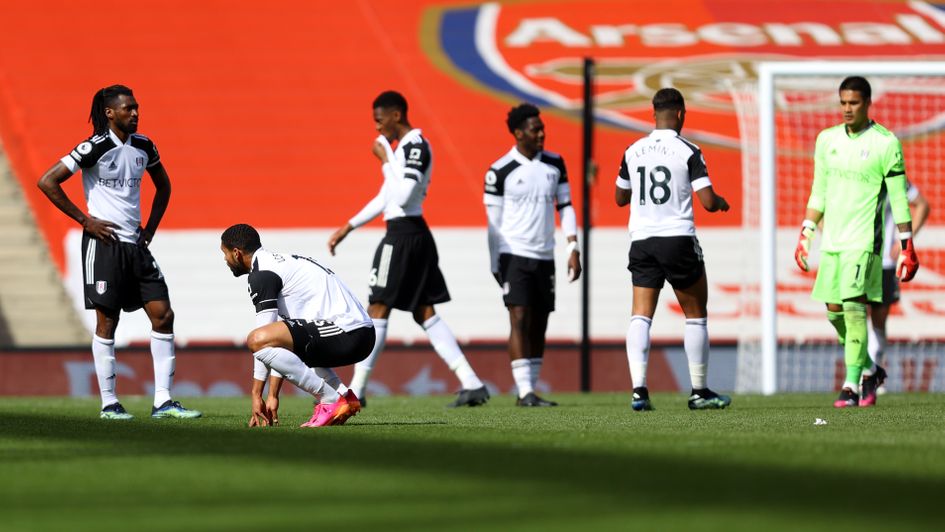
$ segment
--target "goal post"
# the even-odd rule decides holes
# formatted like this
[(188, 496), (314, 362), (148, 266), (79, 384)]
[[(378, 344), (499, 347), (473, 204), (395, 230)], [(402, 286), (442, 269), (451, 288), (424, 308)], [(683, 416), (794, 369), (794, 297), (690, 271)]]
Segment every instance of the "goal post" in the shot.
[[(742, 166), (745, 189), (744, 228), (758, 235), (757, 280), (746, 282), (742, 297), (759, 299), (745, 304), (756, 305), (757, 323), (753, 325), (753, 349), (739, 347), (739, 357), (758, 358), (748, 361), (749, 370), (742, 375), (741, 391), (756, 391), (768, 395), (781, 391), (783, 380), (779, 372), (779, 318), (778, 283), (779, 259), (779, 253), (778, 232), (787, 230), (785, 220), (779, 220), (779, 207), (798, 210), (797, 215), (803, 215), (803, 206), (796, 205), (808, 195), (812, 172), (814, 141), (820, 129), (841, 122), (837, 94), (840, 81), (850, 75), (865, 76), (874, 86), (873, 101), (882, 105), (883, 86), (895, 87), (903, 100), (912, 95), (921, 102), (919, 110), (905, 112), (909, 117), (888, 122), (878, 119), (902, 139), (912, 137), (939, 136), (945, 120), (945, 61), (785, 61), (758, 63), (757, 68), (757, 85), (730, 86), (733, 102), (737, 110), (742, 141)], [(777, 166), (787, 158), (801, 161), (790, 197), (778, 181), (786, 170)], [(803, 123), (803, 133), (794, 130), (785, 115), (802, 112), (810, 112), (796, 119), (797, 123)], [(907, 176), (912, 162), (906, 153)], [(779, 147), (779, 130), (784, 145)], [(758, 288), (746, 286), (756, 281)], [(744, 364), (739, 360), (739, 373)], [(806, 191), (799, 185), (806, 182)]]

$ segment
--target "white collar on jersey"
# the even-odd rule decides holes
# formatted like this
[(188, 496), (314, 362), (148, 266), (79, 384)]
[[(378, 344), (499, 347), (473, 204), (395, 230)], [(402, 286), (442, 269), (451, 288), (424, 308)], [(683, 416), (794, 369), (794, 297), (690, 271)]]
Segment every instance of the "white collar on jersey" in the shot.
[(131, 139), (131, 134), (128, 135), (127, 141), (123, 143), (119, 137), (109, 128), (108, 130), (109, 136), (116, 146), (121, 146), (121, 145), (129, 143)]
[(518, 151), (517, 146), (513, 146), (510, 151), (509, 154), (513, 159), (523, 165), (529, 164), (531, 162), (540, 160), (541, 155), (543, 151), (539, 151), (533, 159), (528, 159), (525, 155)]
[(654, 129), (649, 136), (653, 137), (664, 138), (668, 138), (675, 137), (679, 135), (675, 130), (671, 129)]
[(398, 142), (398, 148), (406, 143), (413, 142), (415, 137), (417, 138), (421, 136), (422, 132), (419, 128), (414, 128), (407, 132)]

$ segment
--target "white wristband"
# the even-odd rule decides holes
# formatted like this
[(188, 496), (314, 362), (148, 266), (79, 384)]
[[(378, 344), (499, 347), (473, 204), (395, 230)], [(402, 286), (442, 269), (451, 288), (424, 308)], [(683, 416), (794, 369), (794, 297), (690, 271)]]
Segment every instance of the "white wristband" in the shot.
[(913, 232), (909, 231), (905, 232), (900, 232), (899, 235), (900, 240), (907, 240), (913, 237)]
[(816, 230), (817, 224), (812, 221), (808, 219), (804, 219), (806, 220), (803, 220), (802, 225), (804, 227), (812, 230)]
[(566, 250), (568, 255), (569, 255), (574, 252), (577, 251), (578, 246), (578, 242), (576, 241), (570, 241), (568, 245)]

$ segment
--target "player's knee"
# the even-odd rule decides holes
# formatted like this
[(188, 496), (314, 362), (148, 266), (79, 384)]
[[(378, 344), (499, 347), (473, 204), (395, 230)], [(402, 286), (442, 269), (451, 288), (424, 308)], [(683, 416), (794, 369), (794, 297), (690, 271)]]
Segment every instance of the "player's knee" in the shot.
[(152, 329), (161, 332), (172, 332), (174, 323), (175, 316), (173, 311), (169, 306), (165, 311), (153, 317), (152, 318)]
[(256, 352), (261, 350), (268, 346), (270, 339), (268, 334), (261, 328), (251, 331), (247, 337), (246, 342), (247, 346), (251, 351)]

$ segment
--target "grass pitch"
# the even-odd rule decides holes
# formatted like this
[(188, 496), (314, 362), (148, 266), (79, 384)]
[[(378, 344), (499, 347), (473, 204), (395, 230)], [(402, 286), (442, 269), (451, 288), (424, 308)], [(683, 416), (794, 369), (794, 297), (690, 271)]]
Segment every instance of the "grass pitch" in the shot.
[[(510, 396), (495, 397), (484, 408), (444, 409), (447, 398), (371, 397), (370, 406), (342, 427), (297, 429), (312, 411), (307, 400), (285, 398), (279, 428), (247, 429), (249, 399), (186, 399), (184, 405), (202, 410), (206, 417), (191, 421), (148, 418), (150, 400), (126, 397), (122, 403), (138, 417), (129, 423), (97, 419), (98, 401), (63, 398), (0, 399), (0, 530), (134, 530), (360, 530), (364, 529), (581, 530), (638, 528), (696, 530), (846, 530), (882, 527), (921, 529), (939, 527), (945, 476), (945, 396), (915, 394), (883, 396), (875, 409), (833, 410), (833, 395), (737, 396), (727, 411), (688, 411), (684, 395), (654, 394), (655, 412), (631, 412), (626, 394), (553, 395), (563, 406), (547, 409), (516, 409)], [(825, 418), (828, 424), (815, 426), (814, 418)]]

